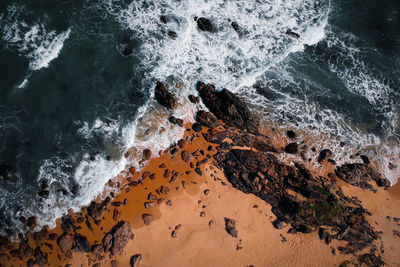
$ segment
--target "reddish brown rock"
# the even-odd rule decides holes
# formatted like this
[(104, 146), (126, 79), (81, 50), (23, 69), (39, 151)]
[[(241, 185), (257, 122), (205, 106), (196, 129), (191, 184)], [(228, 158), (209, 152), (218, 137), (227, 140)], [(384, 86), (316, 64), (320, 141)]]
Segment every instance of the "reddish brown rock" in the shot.
[(153, 220), (154, 222), (154, 216), (150, 214), (142, 214), (142, 219), (145, 225), (150, 225)]
[(130, 263), (131, 267), (138, 267), (140, 263), (140, 262), (142, 259), (142, 254), (137, 254), (133, 255), (130, 259)]
[(71, 249), (74, 243), (74, 239), (72, 235), (64, 233), (64, 234), (59, 237), (57, 241), (57, 243), (60, 248), (62, 252), (65, 252)]
[(236, 222), (233, 220), (225, 217), (225, 229), (232, 237), (237, 238), (238, 236), (238, 232), (236, 228)]
[(150, 159), (152, 155), (152, 151), (149, 149), (144, 149), (143, 152), (142, 160), (145, 161)]
[(174, 96), (171, 92), (169, 92), (165, 84), (160, 82), (157, 82), (155, 90), (155, 97), (158, 102), (163, 106), (169, 109), (173, 109), (177, 106), (177, 102)]
[(125, 247), (129, 240), (131, 240), (133, 236), (129, 222), (125, 221), (121, 221), (115, 225), (104, 237), (102, 242), (103, 244), (104, 250), (105, 252), (109, 251), (113, 256), (118, 256), (122, 251), (124, 247)]
[(189, 162), (192, 160), (192, 154), (189, 152), (184, 150), (181, 152), (181, 156), (182, 160), (188, 163)]

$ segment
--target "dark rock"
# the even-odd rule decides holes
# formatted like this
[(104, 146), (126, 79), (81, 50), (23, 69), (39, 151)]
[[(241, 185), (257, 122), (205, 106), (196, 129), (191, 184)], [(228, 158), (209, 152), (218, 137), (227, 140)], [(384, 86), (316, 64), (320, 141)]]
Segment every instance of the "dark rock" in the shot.
[(368, 189), (373, 191), (375, 189), (368, 183), (373, 179), (379, 187), (389, 187), (391, 183), (376, 170), (367, 164), (363, 163), (355, 163), (353, 164), (345, 164), (341, 166), (336, 168), (335, 173), (337, 176), (346, 182), (354, 186), (357, 186), (363, 189)]
[(201, 17), (197, 19), (197, 25), (198, 27), (201, 31), (212, 32), (213, 28), (213, 26), (210, 20), (207, 19), (203, 17)]
[(34, 216), (32, 216), (28, 218), (27, 222), (27, 226), (33, 228), (35, 228), (37, 225), (37, 218)]
[(137, 254), (133, 255), (130, 259), (130, 263), (131, 267), (138, 267), (140, 263), (140, 262), (142, 259), (142, 254)]
[(288, 138), (293, 139), (297, 137), (297, 134), (292, 130), (288, 130), (287, 133)]
[(368, 157), (364, 155), (360, 155), (360, 157), (365, 164), (369, 164), (370, 162), (370, 161)]
[(236, 228), (236, 222), (233, 220), (225, 217), (225, 229), (229, 235), (230, 234), (232, 237), (237, 238), (238, 236), (238, 232)]
[(129, 222), (125, 221), (120, 221), (105, 235), (102, 241), (105, 253), (109, 251), (113, 256), (118, 256), (122, 251), (128, 242), (128, 241), (132, 239), (132, 234), (133, 236)]
[(154, 216), (149, 214), (142, 214), (142, 219), (145, 225), (150, 225), (153, 220), (154, 222)]
[(169, 194), (167, 193), (171, 191), (170, 190), (166, 185), (165, 187), (164, 185), (156, 189), (156, 191), (159, 195), (164, 194), (164, 195)]
[(291, 37), (295, 38), (296, 39), (300, 38), (300, 34), (299, 34), (295, 32), (290, 29), (289, 28), (286, 32), (286, 34), (290, 36)]
[(169, 199), (166, 203), (167, 206), (172, 206), (172, 201), (170, 200)]
[(196, 121), (204, 126), (211, 128), (214, 128), (220, 125), (218, 120), (212, 113), (204, 111), (205, 110), (199, 110), (196, 115)]
[(102, 252), (103, 254), (104, 250), (103, 245), (97, 244), (93, 245), (92, 244), (91, 251), (94, 255), (99, 256)]
[(239, 34), (240, 34), (240, 28), (239, 24), (235, 21), (234, 20), (231, 24), (232, 27), (235, 31), (236, 32)]
[(198, 175), (202, 176), (202, 172), (200, 168), (197, 167), (195, 170), (195, 171)]
[(158, 81), (155, 90), (155, 97), (158, 102), (163, 106), (169, 109), (173, 109), (177, 106), (177, 102), (173, 94), (169, 92), (165, 84)]
[(292, 143), (288, 144), (285, 148), (285, 152), (287, 153), (294, 154), (298, 153), (298, 144), (296, 143)]
[(1, 175), (4, 180), (12, 180), (13, 178), (13, 173), (11, 167), (5, 164), (1, 164), (0, 167), (0, 177)]
[(113, 260), (111, 262), (111, 267), (118, 267), (119, 265), (117, 261)]
[(229, 126), (236, 127), (243, 130), (246, 129), (251, 133), (258, 133), (258, 124), (251, 115), (250, 111), (245, 103), (237, 96), (228, 90), (224, 89), (218, 93), (213, 85), (207, 85), (201, 82), (197, 82), (197, 89), (204, 103), (211, 112), (220, 120), (221, 120)]
[(326, 159), (329, 159), (333, 155), (331, 150), (329, 149), (325, 149), (321, 150), (319, 154), (318, 161), (321, 162)]
[(86, 237), (77, 233), (76, 233), (74, 237), (76, 244), (79, 250), (79, 251), (89, 253), (87, 252), (91, 252), (91, 246), (89, 242)]
[(178, 36), (176, 32), (172, 31), (168, 31), (167, 34), (171, 39), (176, 39)]
[(196, 132), (200, 132), (202, 129), (202, 125), (199, 123), (196, 122), (192, 125), (192, 129)]
[(195, 104), (198, 104), (200, 102), (200, 98), (196, 96), (192, 95), (189, 95), (188, 97), (190, 101), (191, 102)]
[(64, 233), (64, 234), (60, 236), (57, 240), (57, 243), (60, 248), (62, 252), (65, 252), (71, 249), (74, 243), (74, 239), (72, 235)]
[(204, 192), (204, 195), (207, 195), (211, 192), (209, 191), (211, 190), (208, 189), (204, 190), (203, 194)]
[(175, 124), (181, 127), (183, 127), (183, 120), (175, 117), (176, 116), (170, 116), (169, 118), (169, 122), (172, 122), (170, 123)]

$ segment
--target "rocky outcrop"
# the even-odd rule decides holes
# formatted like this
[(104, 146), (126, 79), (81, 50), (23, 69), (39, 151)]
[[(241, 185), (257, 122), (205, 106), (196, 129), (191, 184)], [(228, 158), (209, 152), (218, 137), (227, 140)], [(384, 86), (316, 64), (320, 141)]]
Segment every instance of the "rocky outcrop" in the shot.
[(353, 164), (346, 164), (336, 168), (335, 172), (337, 176), (346, 182), (354, 186), (357, 186), (364, 189), (368, 189), (374, 191), (373, 186), (369, 183), (371, 180), (375, 181), (376, 185), (380, 187), (390, 187), (390, 182), (377, 171), (369, 165), (365, 163), (355, 163)]
[(201, 110), (197, 112), (196, 117), (196, 121), (204, 126), (211, 128), (214, 128), (218, 126), (219, 125), (219, 121), (218, 120), (212, 113), (204, 111), (205, 110)]
[(171, 92), (169, 92), (165, 84), (161, 82), (157, 82), (155, 90), (155, 97), (158, 102), (163, 106), (169, 109), (173, 109), (177, 106), (177, 102), (174, 96)]
[(204, 103), (207, 107), (217, 118), (225, 123), (230, 126), (238, 128), (242, 130), (246, 129), (249, 132), (258, 134), (258, 124), (253, 118), (246, 104), (237, 96), (231, 92), (224, 88), (222, 91), (216, 91), (214, 86), (209, 84), (207, 85), (201, 82), (197, 82), (197, 89)]
[(60, 236), (57, 240), (57, 243), (63, 253), (64, 252), (69, 251), (72, 247), (74, 243), (74, 239), (72, 235), (64, 233), (64, 234)]
[(125, 221), (121, 221), (115, 225), (104, 237), (102, 242), (104, 249), (105, 253), (109, 251), (113, 256), (118, 256), (122, 251), (124, 247), (125, 247), (129, 240), (133, 239), (134, 236), (131, 230), (131, 228), (129, 222)]

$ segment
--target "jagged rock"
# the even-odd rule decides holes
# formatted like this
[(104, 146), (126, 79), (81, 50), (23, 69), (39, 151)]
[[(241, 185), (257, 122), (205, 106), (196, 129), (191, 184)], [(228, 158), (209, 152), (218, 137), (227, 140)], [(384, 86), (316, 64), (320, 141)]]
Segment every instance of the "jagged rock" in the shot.
[(379, 187), (390, 187), (390, 182), (377, 171), (375, 169), (364, 163), (355, 163), (353, 164), (345, 164), (341, 166), (336, 168), (335, 173), (337, 176), (346, 182), (354, 186), (357, 186), (364, 189), (369, 189), (373, 191), (375, 189), (368, 183), (373, 179)]
[(33, 216), (32, 216), (30, 217), (29, 217), (27, 221), (27, 225), (28, 227), (35, 228), (37, 225), (37, 217)]
[(140, 262), (142, 259), (142, 254), (137, 254), (133, 255), (130, 259), (130, 263), (131, 267), (138, 267), (140, 263)]
[(238, 236), (238, 232), (236, 228), (236, 222), (233, 220), (225, 217), (225, 229), (229, 235), (230, 234), (232, 237), (237, 238)]
[(158, 81), (156, 85), (155, 92), (155, 97), (158, 102), (165, 107), (169, 109), (173, 109), (177, 106), (177, 102), (173, 94), (169, 92), (165, 84)]
[(219, 125), (219, 121), (218, 120), (212, 113), (204, 111), (205, 110), (199, 110), (196, 115), (196, 121), (204, 126), (211, 128), (214, 128), (218, 126)]
[(98, 220), (101, 220), (104, 214), (105, 210), (104, 206), (94, 201), (93, 200), (89, 206), (88, 205), (87, 212), (88, 210), (88, 215), (92, 217), (94, 221)]
[(105, 235), (102, 241), (105, 253), (109, 251), (113, 256), (118, 256), (122, 251), (124, 247), (125, 247), (129, 240), (133, 239), (133, 235), (129, 222), (125, 221), (120, 221)]
[(104, 248), (103, 245), (99, 244), (94, 244), (96, 245), (92, 245), (91, 250), (92, 253), (98, 256), (99, 255), (104, 252)]
[(57, 240), (57, 243), (60, 248), (62, 252), (65, 252), (71, 249), (74, 243), (74, 239), (72, 235), (64, 233), (64, 234), (60, 236)]
[(142, 214), (142, 219), (145, 225), (150, 225), (153, 220), (154, 222), (154, 216), (150, 214)]
[(201, 17), (197, 19), (197, 25), (198, 27), (201, 31), (212, 32), (213, 28), (211, 21), (203, 17)]
[(197, 89), (204, 103), (211, 112), (220, 120), (221, 120), (228, 125), (234, 127), (241, 129), (247, 129), (251, 133), (258, 133), (258, 124), (251, 115), (250, 111), (245, 103), (237, 96), (226, 89), (219, 92), (216, 91), (214, 85), (207, 85), (201, 82), (197, 82)]

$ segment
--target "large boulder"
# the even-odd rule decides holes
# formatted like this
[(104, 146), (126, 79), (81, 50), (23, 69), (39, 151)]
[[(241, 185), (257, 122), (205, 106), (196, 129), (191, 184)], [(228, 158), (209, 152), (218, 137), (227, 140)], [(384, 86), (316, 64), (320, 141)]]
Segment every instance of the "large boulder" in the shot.
[(219, 125), (219, 121), (218, 120), (212, 113), (204, 111), (205, 110), (199, 110), (196, 115), (196, 121), (204, 126), (211, 128), (214, 128), (218, 126)]
[(220, 120), (221, 120), (229, 126), (236, 127), (242, 130), (246, 129), (249, 132), (258, 134), (258, 123), (254, 120), (246, 103), (237, 96), (225, 88), (221, 91), (216, 91), (214, 86), (209, 84), (207, 85), (201, 82), (197, 82), (197, 90), (202, 98), (203, 102), (212, 113)]
[(161, 82), (158, 81), (156, 85), (155, 92), (155, 97), (158, 102), (165, 107), (169, 109), (173, 109), (177, 106), (177, 102), (174, 96), (171, 92), (169, 92), (165, 84)]
[(104, 250), (105, 252), (109, 251), (113, 256), (118, 256), (122, 251), (124, 247), (125, 247), (129, 240), (133, 239), (133, 235), (129, 222), (125, 221), (120, 221), (105, 235), (102, 242), (103, 244)]
[(210, 20), (206, 18), (202, 17), (201, 17), (197, 19), (197, 24), (198, 28), (202, 31), (211, 32), (213, 31), (213, 26)]

